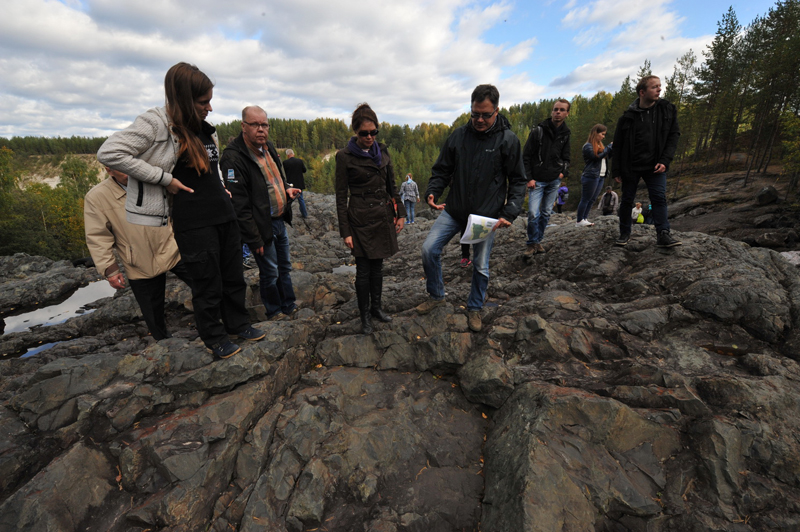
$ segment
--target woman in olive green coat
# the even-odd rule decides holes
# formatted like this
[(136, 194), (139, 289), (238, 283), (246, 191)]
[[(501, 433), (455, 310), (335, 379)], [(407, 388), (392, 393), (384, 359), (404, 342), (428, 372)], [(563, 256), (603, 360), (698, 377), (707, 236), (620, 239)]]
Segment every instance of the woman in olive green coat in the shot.
[(398, 252), (397, 235), (404, 226), (405, 210), (396, 191), (393, 166), (386, 146), (376, 142), (379, 122), (375, 113), (367, 104), (360, 104), (353, 114), (351, 126), (356, 135), (351, 138), (347, 147), (336, 153), (336, 181), (335, 186), (339, 232), (356, 260), (356, 275), (355, 286), (363, 332), (369, 335), (373, 330), (371, 316), (388, 323), (392, 319), (381, 309), (382, 278), (382, 261)]

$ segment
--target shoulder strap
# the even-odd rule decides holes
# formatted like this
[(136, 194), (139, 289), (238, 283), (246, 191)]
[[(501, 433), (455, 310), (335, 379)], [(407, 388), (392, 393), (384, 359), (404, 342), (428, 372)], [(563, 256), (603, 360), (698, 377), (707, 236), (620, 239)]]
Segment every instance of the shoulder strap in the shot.
[(537, 139), (539, 146), (538, 154), (539, 164), (541, 165), (543, 161), (542, 158), (542, 148), (543, 130), (541, 126), (537, 126)]

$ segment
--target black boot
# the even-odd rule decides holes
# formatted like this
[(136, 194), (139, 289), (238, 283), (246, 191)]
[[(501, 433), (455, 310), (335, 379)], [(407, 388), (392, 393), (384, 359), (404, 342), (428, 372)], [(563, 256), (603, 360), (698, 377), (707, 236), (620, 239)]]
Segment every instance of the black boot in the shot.
[(371, 334), (373, 331), (373, 327), (370, 312), (370, 291), (368, 283), (360, 283), (356, 282), (355, 286), (363, 334)]
[(370, 278), (371, 315), (380, 321), (387, 323), (392, 321), (392, 318), (382, 310), (381, 300), (382, 296), (382, 277)]

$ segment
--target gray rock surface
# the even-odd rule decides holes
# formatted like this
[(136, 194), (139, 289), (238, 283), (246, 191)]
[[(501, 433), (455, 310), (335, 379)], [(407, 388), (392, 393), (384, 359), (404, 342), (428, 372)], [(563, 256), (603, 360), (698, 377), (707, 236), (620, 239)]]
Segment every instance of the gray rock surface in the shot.
[[(800, 530), (800, 365), (800, 271), (777, 252), (709, 234), (673, 231), (685, 244), (668, 250), (656, 248), (653, 227), (635, 226), (627, 248), (612, 246), (618, 230), (614, 217), (600, 217), (593, 228), (576, 227), (567, 215), (554, 215), (544, 243), (547, 253), (524, 257), (524, 218), (496, 235), (483, 332), (468, 331), (465, 306), (472, 269), (460, 269), (458, 242), (447, 245), (443, 259), (447, 304), (422, 317), (413, 308), (426, 299), (419, 250), (434, 218), (426, 211), (399, 235), (401, 253), (385, 262), (384, 307), (395, 319), (367, 336), (360, 333), (350, 256), (336, 232), (333, 197), (307, 194), (310, 217), (291, 227), (294, 282), (301, 310), (290, 318), (261, 323), (256, 271), (247, 271), (249, 311), (268, 335), (229, 360), (214, 360), (196, 337), (187, 288), (172, 278), (168, 283), (170, 339), (153, 342), (128, 291), (96, 303), (97, 310), (55, 326), (0, 336), (0, 461), (0, 529), (25, 531), (353, 531), (646, 531), (650, 532)], [(28, 359), (11, 356), (39, 342), (60, 343)], [(65, 266), (28, 257), (40, 276)], [(12, 257), (7, 270), (24, 271), (24, 259)], [(5, 274), (1, 291), (19, 280)]]

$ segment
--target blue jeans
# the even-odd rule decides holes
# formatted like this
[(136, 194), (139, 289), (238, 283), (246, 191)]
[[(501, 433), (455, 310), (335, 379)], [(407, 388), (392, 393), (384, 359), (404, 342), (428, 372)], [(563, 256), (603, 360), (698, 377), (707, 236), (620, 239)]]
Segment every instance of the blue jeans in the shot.
[(576, 221), (580, 221), (588, 218), (589, 213), (603, 186), (605, 180), (601, 177), (591, 177), (581, 176), (581, 189), (582, 187), (581, 199), (578, 208)]
[(536, 181), (535, 187), (529, 190), (528, 205), (527, 244), (535, 244), (541, 242), (547, 225), (552, 214), (554, 202), (561, 184), (561, 179), (556, 179), (550, 182), (542, 182)]
[(666, 183), (666, 173), (649, 173), (630, 178), (622, 178), (622, 194), (619, 213), (620, 223), (620, 231), (621, 235), (630, 235), (632, 222), (631, 215), (639, 180), (643, 179), (647, 187), (652, 210), (653, 223), (658, 232), (670, 229), (667, 212)]
[(298, 203), (299, 208), (301, 215), (303, 218), (307, 218), (307, 212), (305, 202), (304, 200), (302, 190), (295, 198), (295, 199)]
[(415, 218), (415, 200), (406, 200), (403, 202), (405, 207), (407, 216), (407, 222), (410, 223), (414, 222)]
[(272, 218), (272, 224), (274, 235), (272, 243), (264, 246), (264, 255), (253, 254), (259, 269), (260, 285), (260, 295), (266, 310), (267, 317), (271, 318), (281, 312), (289, 315), (296, 306), (296, 297), (294, 292), (290, 273), (292, 269), (289, 248), (289, 240), (283, 220)]
[[(461, 232), (463, 228), (446, 211), (442, 211), (430, 231), (422, 247), (422, 256), (423, 266), (426, 278), (426, 288), (431, 297), (438, 300), (444, 299), (445, 295), (441, 259), (441, 254), (444, 247), (453, 237)], [(480, 310), (483, 306), (489, 279), (489, 258), (493, 244), (495, 232), (492, 232), (487, 240), (473, 245), (474, 255), (471, 288), (467, 303), (467, 310)]]

